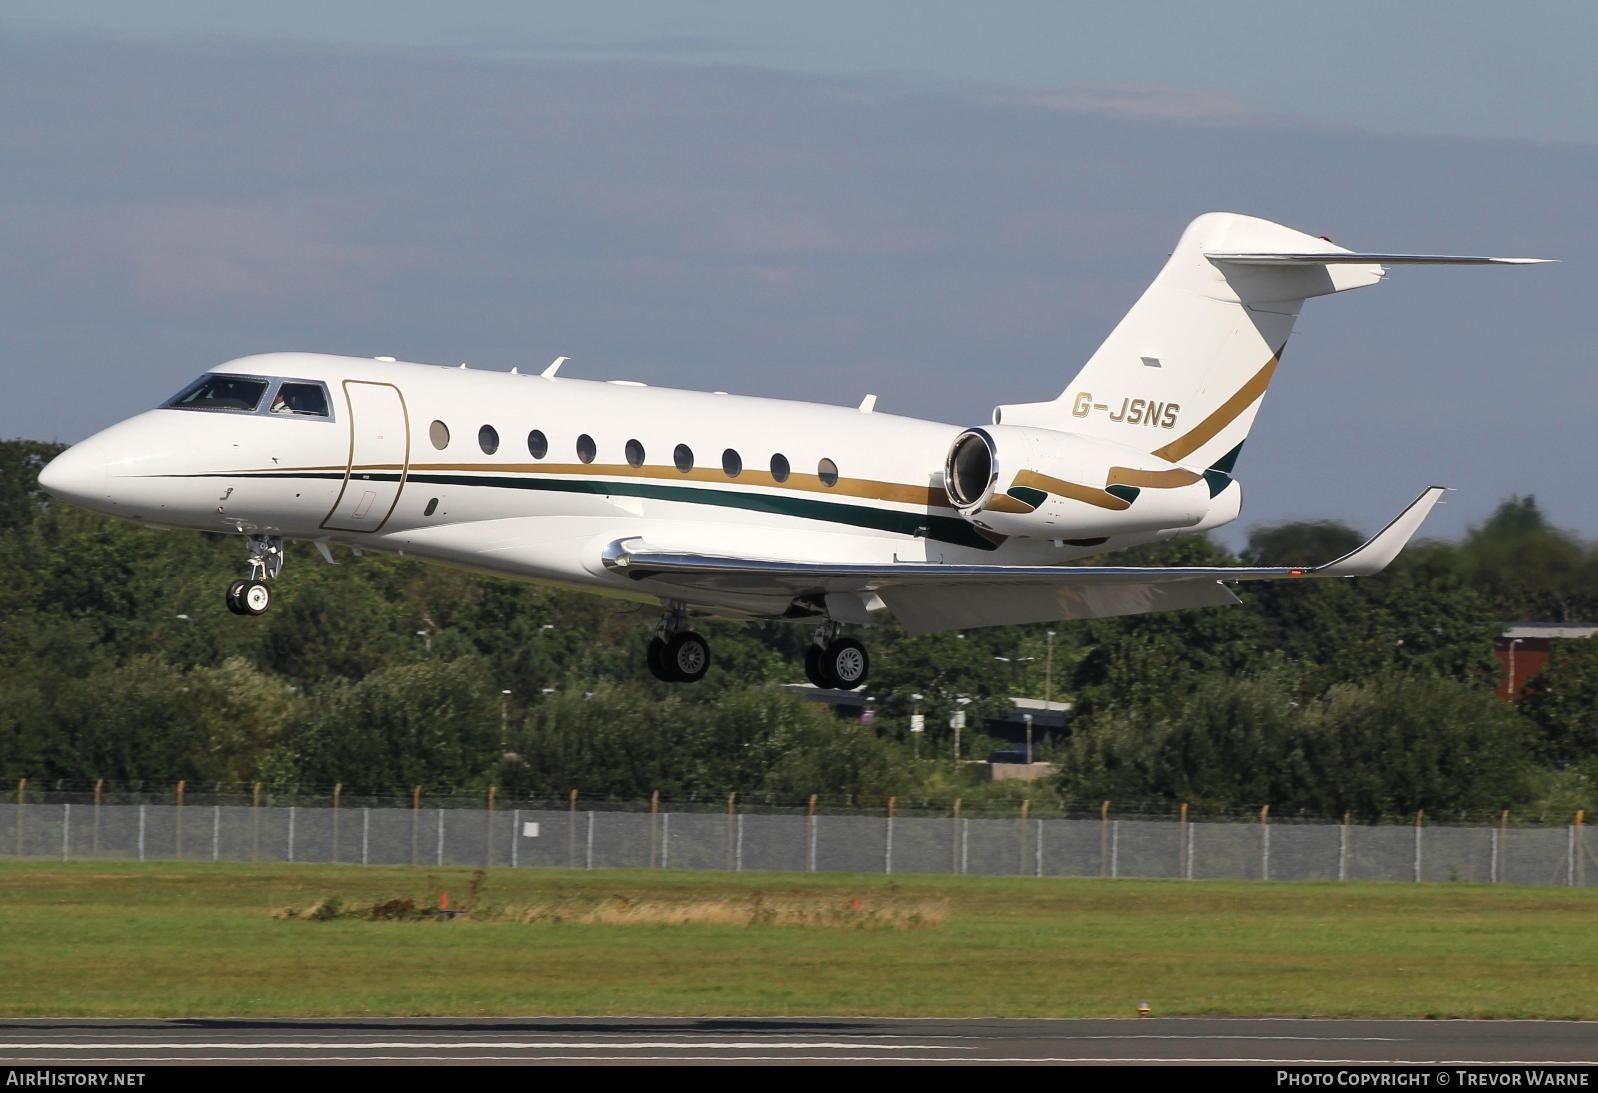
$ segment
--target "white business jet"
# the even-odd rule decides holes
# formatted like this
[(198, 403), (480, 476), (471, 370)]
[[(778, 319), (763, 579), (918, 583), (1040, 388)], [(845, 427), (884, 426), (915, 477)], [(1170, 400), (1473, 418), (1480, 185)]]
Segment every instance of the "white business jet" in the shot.
[(860, 688), (870, 672), (866, 647), (839, 631), (889, 612), (912, 633), (1233, 604), (1230, 582), (1367, 575), (1383, 569), (1411, 537), (1444, 490), (1430, 487), (1373, 540), (1321, 567), (1150, 568), (1068, 564), (1082, 558), (1220, 526), (1239, 516), (1242, 492), (1232, 470), (1304, 299), (1372, 285), (1396, 264), (1524, 264), (1543, 260), (1356, 253), (1262, 219), (1214, 212), (1195, 219), (1150, 287), (1056, 400), (995, 407), (989, 424), (968, 428), (874, 412), (875, 395), (852, 408), (561, 377), (562, 358), (533, 376), (304, 353), (273, 353), (237, 359), (203, 375), (161, 406), (106, 429), (59, 455), (39, 476), (46, 491), (74, 504), (155, 526), (240, 533), (248, 545), (249, 576), (230, 585), (225, 602), (240, 616), (266, 612), (288, 539), (310, 540), (330, 563), (334, 545), (409, 555), (492, 573), (660, 603), (665, 614), (648, 646), (648, 667), (662, 681), (698, 681), (712, 660), (707, 641), (689, 627), (689, 613), (818, 620), (804, 668), (817, 686)]

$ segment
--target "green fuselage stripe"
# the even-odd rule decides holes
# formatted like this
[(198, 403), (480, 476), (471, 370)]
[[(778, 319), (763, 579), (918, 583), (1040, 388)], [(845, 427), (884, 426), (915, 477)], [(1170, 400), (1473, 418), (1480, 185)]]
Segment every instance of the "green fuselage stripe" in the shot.
[[(609, 479), (574, 479), (423, 473), (412, 473), (405, 477), (406, 485), (417, 484), (515, 489), (607, 496), (624, 496), (731, 508), (872, 529), (991, 551), (998, 546), (982, 537), (973, 526), (960, 518), (787, 496)], [(343, 480), (342, 473), (314, 472), (247, 472), (243, 473), (182, 476), (193, 477)], [(391, 472), (359, 474), (355, 480), (398, 482), (401, 476)]]

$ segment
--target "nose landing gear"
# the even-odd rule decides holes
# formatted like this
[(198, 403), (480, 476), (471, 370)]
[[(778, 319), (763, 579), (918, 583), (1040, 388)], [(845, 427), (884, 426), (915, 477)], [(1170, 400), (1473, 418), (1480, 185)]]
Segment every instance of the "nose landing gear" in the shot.
[(270, 608), (272, 593), (265, 580), (279, 576), (284, 560), (282, 537), (275, 536), (248, 535), (246, 540), (249, 551), (250, 578), (231, 582), (226, 594), (226, 604), (230, 612), (239, 615), (260, 616)]

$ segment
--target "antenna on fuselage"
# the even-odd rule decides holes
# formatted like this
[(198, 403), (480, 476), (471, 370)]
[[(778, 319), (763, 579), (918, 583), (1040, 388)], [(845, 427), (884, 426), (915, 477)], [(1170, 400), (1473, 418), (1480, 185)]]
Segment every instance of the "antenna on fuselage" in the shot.
[(565, 356), (558, 357), (539, 374), (545, 378), (555, 378), (557, 373), (563, 364), (571, 358)]

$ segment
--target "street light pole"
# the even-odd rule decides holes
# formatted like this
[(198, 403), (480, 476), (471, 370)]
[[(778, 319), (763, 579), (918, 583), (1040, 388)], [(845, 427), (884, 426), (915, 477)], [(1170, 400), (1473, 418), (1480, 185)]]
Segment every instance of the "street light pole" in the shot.
[(1516, 649), (1525, 640), (1522, 638), (1514, 638), (1509, 642), (1508, 657), (1508, 684), (1506, 696), (1507, 701), (1514, 702), (1516, 694)]

